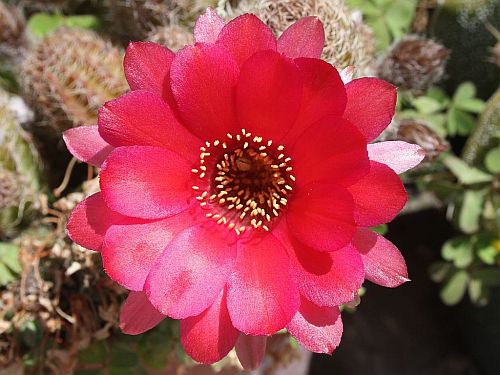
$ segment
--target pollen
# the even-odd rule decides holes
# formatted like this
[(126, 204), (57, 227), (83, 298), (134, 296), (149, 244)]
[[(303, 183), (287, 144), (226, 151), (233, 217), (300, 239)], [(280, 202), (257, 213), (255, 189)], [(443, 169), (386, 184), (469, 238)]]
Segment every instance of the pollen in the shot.
[(200, 166), (191, 170), (201, 181), (192, 188), (200, 194), (196, 197), (203, 209), (207, 211), (206, 216), (240, 235), (250, 228), (269, 231), (273, 222), (285, 208), (289, 197), (293, 192), (296, 178), (292, 175), (292, 159), (287, 155), (283, 145), (274, 145), (273, 141), (249, 133), (244, 129), (237, 133), (226, 133), (227, 140), (223, 142), (219, 140), (205, 142), (205, 146), (200, 148)]

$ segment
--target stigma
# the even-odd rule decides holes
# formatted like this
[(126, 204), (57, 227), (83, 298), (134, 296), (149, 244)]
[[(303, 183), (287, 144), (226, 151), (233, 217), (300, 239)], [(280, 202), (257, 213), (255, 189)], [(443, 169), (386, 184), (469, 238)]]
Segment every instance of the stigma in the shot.
[(293, 169), (291, 164), (292, 160), (286, 153), (283, 145), (274, 145), (272, 140), (266, 140), (260, 136), (253, 135), (242, 128), (240, 133), (227, 133), (224, 139), (205, 142), (204, 146), (200, 147), (199, 166), (191, 171), (197, 176), (199, 183), (192, 186), (201, 207), (207, 211), (206, 217), (235, 231), (238, 236), (250, 229), (255, 229), (269, 231), (273, 223), (285, 208), (293, 191), (295, 179), (292, 173)]

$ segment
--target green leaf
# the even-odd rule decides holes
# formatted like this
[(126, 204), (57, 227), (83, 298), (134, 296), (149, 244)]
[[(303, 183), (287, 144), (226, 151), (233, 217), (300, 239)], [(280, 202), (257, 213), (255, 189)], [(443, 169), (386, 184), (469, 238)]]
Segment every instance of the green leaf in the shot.
[(21, 324), (20, 329), (21, 336), (24, 344), (31, 348), (36, 348), (40, 342), (42, 338), (43, 332), (41, 325), (38, 321), (31, 320), (27, 320)]
[(474, 97), (476, 93), (476, 89), (473, 83), (471, 82), (465, 82), (458, 86), (453, 97), (453, 101), (455, 102), (459, 102), (465, 99), (470, 99)]
[(388, 225), (386, 224), (381, 224), (377, 226), (371, 228), (371, 230), (381, 235), (385, 235), (387, 233), (388, 229)]
[(487, 169), (491, 172), (495, 174), (499, 174), (500, 172), (500, 147), (499, 147), (492, 149), (487, 153), (485, 158), (484, 163)]
[(423, 96), (415, 98), (412, 102), (412, 104), (420, 113), (427, 114), (431, 114), (435, 113), (439, 111), (443, 108), (441, 104), (436, 100), (432, 98), (424, 96)]
[(487, 304), (489, 297), (489, 288), (479, 279), (471, 279), (468, 286), (468, 291), (471, 302), (475, 303), (475, 304), (483, 306)]
[(65, 20), (64, 25), (70, 27), (75, 27), (87, 29), (95, 29), (99, 27), (99, 22), (96, 16), (92, 15), (80, 15), (76, 16), (75, 15), (71, 16), (65, 17)]
[(462, 100), (454, 103), (454, 104), (456, 108), (467, 112), (480, 113), (484, 110), (486, 106), (485, 102), (479, 99), (464, 99)]
[(442, 257), (446, 260), (451, 261), (458, 268), (464, 268), (468, 266), (472, 263), (473, 257), (473, 247), (469, 237), (457, 237), (449, 240), (444, 244), (441, 251)]
[(474, 271), (471, 276), (476, 279), (480, 279), (486, 285), (491, 286), (495, 286), (500, 285), (500, 269), (496, 268), (485, 268), (487, 269), (482, 269)]
[(63, 25), (63, 16), (58, 14), (35, 13), (28, 21), (27, 25), (27, 29), (34, 35), (38, 37), (43, 37), (54, 30)]
[(449, 134), (453, 136), (457, 134), (462, 135), (467, 135), (471, 132), (474, 127), (474, 118), (465, 112), (461, 111), (461, 110), (454, 106), (449, 109), (447, 118), (448, 122), (448, 128)]
[(108, 349), (104, 341), (95, 341), (94, 343), (85, 349), (79, 352), (78, 357), (78, 362), (82, 364), (103, 364), (106, 362)]
[(456, 270), (446, 282), (443, 286), (440, 292), (440, 296), (442, 300), (445, 304), (450, 306), (455, 305), (462, 299), (465, 293), (469, 279), (468, 273), (464, 270)]
[(446, 279), (452, 270), (453, 269), (452, 265), (448, 262), (438, 261), (440, 262), (434, 262), (429, 268), (429, 273), (431, 280), (437, 283), (439, 283)]
[(82, 15), (66, 17), (60, 14), (35, 13), (28, 21), (27, 26), (28, 30), (34, 35), (38, 37), (43, 37), (53, 31), (62, 26), (86, 28), (97, 28), (99, 24), (97, 17), (90, 15)]
[(413, 17), (415, 7), (414, 6), (411, 1), (405, 1), (403, 2), (395, 2), (389, 6), (385, 13), (385, 17), (388, 27), (391, 32), (394, 39), (397, 39), (404, 35), (408, 30)]
[(0, 286), (5, 285), (17, 279), (22, 270), (21, 265), (19, 261), (19, 247), (13, 244), (9, 243), (0, 243)]
[(446, 94), (445, 91), (438, 87), (432, 87), (427, 91), (426, 96), (435, 100), (439, 102), (444, 109), (448, 104), (449, 104), (450, 100)]
[(497, 257), (498, 253), (496, 249), (493, 245), (487, 245), (489, 246), (482, 247), (477, 250), (477, 253), (480, 260), (484, 263), (490, 265), (494, 265)]
[(460, 229), (465, 233), (470, 234), (476, 232), (479, 228), (479, 223), (482, 211), (483, 204), (485, 195), (485, 191), (479, 190), (465, 190), (463, 201), (459, 212), (458, 223)]
[(386, 24), (382, 18), (375, 18), (368, 22), (370, 27), (371, 27), (375, 34), (376, 49), (380, 51), (383, 50), (390, 44), (391, 40), (390, 34)]
[(493, 177), (477, 168), (469, 166), (466, 162), (459, 158), (450, 154), (446, 154), (442, 159), (443, 164), (457, 177), (460, 182), (466, 185), (479, 183), (488, 182), (492, 181)]

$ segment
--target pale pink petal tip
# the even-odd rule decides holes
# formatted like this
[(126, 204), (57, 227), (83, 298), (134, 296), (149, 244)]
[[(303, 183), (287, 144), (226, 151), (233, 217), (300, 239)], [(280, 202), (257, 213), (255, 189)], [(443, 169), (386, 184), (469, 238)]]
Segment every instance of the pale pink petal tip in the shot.
[(424, 149), (417, 145), (401, 141), (388, 141), (368, 145), (368, 151), (369, 159), (381, 163), (386, 164), (398, 174), (402, 173), (417, 166), (424, 158), (426, 154)]
[(66, 145), (71, 154), (81, 161), (95, 166), (100, 167), (106, 158), (113, 149), (113, 147), (103, 140), (98, 131), (98, 126), (81, 126), (67, 130), (63, 133), (63, 138)]
[(194, 31), (195, 42), (200, 43), (215, 43), (220, 32), (224, 26), (224, 22), (222, 18), (218, 15), (216, 11), (209, 6), (204, 13), (200, 15), (195, 24)]
[(277, 44), (278, 51), (291, 58), (305, 57), (314, 58), (320, 58), (322, 53), (325, 41), (325, 36), (323, 26), (318, 17), (310, 16), (299, 20), (286, 29), (280, 37)]
[(346, 84), (352, 81), (355, 70), (355, 67), (353, 66), (347, 66), (347, 67), (343, 69), (340, 73), (340, 76), (344, 84)]
[(343, 330), (343, 324), (338, 307), (321, 307), (314, 304), (302, 297), (300, 309), (299, 310), (287, 327), (291, 335), (303, 346), (307, 349), (313, 352), (320, 353), (331, 354), (340, 343)]
[(120, 314), (120, 327), (124, 333), (131, 335), (137, 335), (145, 332), (153, 328), (161, 322), (165, 317), (152, 306), (148, 300), (144, 292), (137, 292), (131, 291), (123, 305)]
[(244, 369), (249, 370), (254, 370), (258, 368), (264, 358), (267, 340), (267, 336), (253, 336), (242, 334), (241, 333), (238, 339), (237, 339), (235, 347), (238, 358), (240, 362)]
[(360, 228), (353, 240), (353, 244), (359, 252), (363, 261), (367, 279), (381, 286), (393, 288), (399, 286), (404, 283), (409, 281), (407, 270), (404, 258), (396, 246), (382, 236), (366, 228)]

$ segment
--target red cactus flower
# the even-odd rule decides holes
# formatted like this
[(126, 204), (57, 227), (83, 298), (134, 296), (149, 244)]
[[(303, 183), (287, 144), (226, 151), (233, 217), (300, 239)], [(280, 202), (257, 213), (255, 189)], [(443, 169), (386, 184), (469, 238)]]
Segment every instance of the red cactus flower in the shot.
[(344, 85), (337, 69), (320, 59), (324, 41), (323, 27), (315, 16), (299, 20), (277, 40), (266, 25), (253, 15), (246, 14), (225, 24), (210, 8), (197, 22), (194, 33), (196, 42), (175, 54), (165, 47), (149, 42), (130, 43), (123, 63), (131, 91), (100, 109), (97, 126), (74, 128), (63, 135), (69, 149), (78, 159), (100, 167), (100, 192), (91, 196), (75, 208), (67, 226), (70, 237), (83, 247), (100, 251), (106, 273), (114, 280), (132, 291), (122, 309), (121, 323), (124, 333), (141, 334), (159, 323), (166, 316), (180, 320), (180, 336), (187, 353), (202, 364), (218, 361), (234, 346), (246, 367), (255, 367), (262, 356), (266, 337), (285, 327), (308, 350), (330, 354), (339, 343), (343, 327), (338, 306), (352, 300), (365, 279), (392, 288), (408, 280), (404, 258), (393, 244), (368, 228), (392, 220), (408, 199), (398, 174), (416, 165), (423, 157), (420, 147), (402, 142), (387, 142), (368, 145), (389, 123), (394, 113), (396, 90), (392, 85), (375, 78), (356, 79)]

